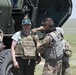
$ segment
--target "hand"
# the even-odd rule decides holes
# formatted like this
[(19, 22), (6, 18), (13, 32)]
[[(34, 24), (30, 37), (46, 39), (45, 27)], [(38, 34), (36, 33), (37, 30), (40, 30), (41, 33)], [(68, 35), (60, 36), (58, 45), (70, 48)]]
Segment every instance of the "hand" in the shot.
[(35, 65), (38, 65), (41, 61), (41, 57), (39, 55), (36, 60)]
[(31, 32), (32, 34), (36, 34), (37, 30), (36, 32), (36, 28), (34, 29), (32, 29)]
[(39, 42), (39, 37), (36, 35), (34, 35), (32, 36), (35, 41), (35, 42)]
[(66, 56), (71, 57), (72, 56), (72, 52), (69, 50), (67, 51), (66, 52)]
[(37, 30), (40, 31), (45, 30), (44, 26), (40, 26)]
[(6, 47), (2, 41), (2, 49), (4, 49)]
[(19, 68), (19, 65), (17, 61), (14, 61), (13, 64), (14, 68)]
[(0, 50), (2, 50), (6, 47), (3, 42), (0, 42)]

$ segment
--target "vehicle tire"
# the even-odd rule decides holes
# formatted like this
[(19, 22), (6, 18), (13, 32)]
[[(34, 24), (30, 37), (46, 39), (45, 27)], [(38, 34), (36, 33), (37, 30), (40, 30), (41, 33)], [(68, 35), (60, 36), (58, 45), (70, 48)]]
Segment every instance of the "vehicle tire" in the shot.
[(12, 70), (12, 61), (11, 50), (9, 49), (5, 49), (1, 51), (0, 54), (0, 75), (13, 75)]

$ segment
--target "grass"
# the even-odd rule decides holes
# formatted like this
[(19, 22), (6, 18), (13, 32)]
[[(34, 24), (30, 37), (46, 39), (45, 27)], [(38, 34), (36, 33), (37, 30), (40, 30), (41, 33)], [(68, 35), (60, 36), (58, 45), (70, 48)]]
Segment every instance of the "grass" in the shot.
[(36, 66), (35, 75), (42, 75), (43, 69), (43, 65), (38, 65)]

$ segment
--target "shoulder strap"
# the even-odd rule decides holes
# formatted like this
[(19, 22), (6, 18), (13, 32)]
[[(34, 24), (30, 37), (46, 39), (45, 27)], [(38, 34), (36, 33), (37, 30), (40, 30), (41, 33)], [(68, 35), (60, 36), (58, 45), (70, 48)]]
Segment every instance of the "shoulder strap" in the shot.
[(22, 30), (20, 32), (21, 38), (25, 37), (26, 36)]

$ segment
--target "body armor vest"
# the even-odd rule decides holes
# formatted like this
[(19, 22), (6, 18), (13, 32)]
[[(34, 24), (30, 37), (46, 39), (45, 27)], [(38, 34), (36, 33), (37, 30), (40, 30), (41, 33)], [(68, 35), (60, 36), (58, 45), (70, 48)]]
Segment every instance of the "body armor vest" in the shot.
[(59, 33), (56, 31), (55, 33), (53, 32), (50, 33), (45, 36), (51, 36), (53, 40), (52, 43), (51, 45), (50, 43), (50, 47), (45, 51), (44, 55), (46, 60), (49, 60), (58, 59), (62, 58), (63, 54), (63, 47), (62, 46), (60, 33)]
[(36, 46), (32, 36), (31, 35), (25, 36), (21, 34), (21, 43), (18, 44), (15, 49), (17, 55), (24, 56), (26, 58), (32, 58), (36, 57)]

